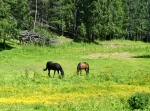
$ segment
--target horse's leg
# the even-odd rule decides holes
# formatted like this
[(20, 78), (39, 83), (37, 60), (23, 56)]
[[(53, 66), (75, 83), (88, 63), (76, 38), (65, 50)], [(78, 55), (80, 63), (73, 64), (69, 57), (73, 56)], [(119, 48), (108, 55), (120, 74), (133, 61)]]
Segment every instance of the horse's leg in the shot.
[(79, 70), (77, 70), (77, 75), (79, 75)]
[(54, 78), (56, 70), (54, 70), (54, 73), (53, 78)]
[(87, 69), (87, 76), (89, 73), (89, 66)]
[(85, 68), (86, 76), (87, 74), (87, 69)]
[(59, 75), (59, 70), (57, 70), (57, 71)]
[(80, 77), (82, 73), (82, 70), (80, 70)]
[(88, 75), (88, 69), (86, 69), (86, 75)]
[(59, 70), (57, 70), (58, 74), (59, 76)]
[(86, 72), (86, 75), (88, 75), (88, 69)]
[(50, 78), (50, 70), (48, 70), (48, 75)]
[(57, 70), (59, 77), (60, 75), (59, 74), (59, 70)]

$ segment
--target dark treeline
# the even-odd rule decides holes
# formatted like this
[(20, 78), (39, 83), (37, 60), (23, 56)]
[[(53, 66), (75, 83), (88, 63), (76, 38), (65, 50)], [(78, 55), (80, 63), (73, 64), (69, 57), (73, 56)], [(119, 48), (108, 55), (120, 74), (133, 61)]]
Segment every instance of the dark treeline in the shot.
[(150, 40), (150, 1), (148, 0), (91, 0), (0, 0), (0, 38), (5, 40), (10, 35), (15, 37), (20, 30), (34, 30), (36, 27), (44, 29), (48, 29), (50, 31), (54, 31), (62, 35), (68, 36), (70, 35), (83, 38), (85, 40), (89, 40), (94, 41), (95, 39), (106, 40), (110, 40), (116, 38), (122, 38), (130, 40), (135, 40), (135, 41), (139, 40), (149, 42)]

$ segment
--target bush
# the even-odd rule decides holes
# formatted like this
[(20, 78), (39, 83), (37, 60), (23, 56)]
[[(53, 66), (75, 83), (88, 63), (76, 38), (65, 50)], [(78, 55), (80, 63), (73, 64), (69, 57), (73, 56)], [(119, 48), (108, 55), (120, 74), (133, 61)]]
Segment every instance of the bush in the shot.
[(148, 93), (140, 92), (138, 92), (136, 93), (130, 97), (129, 97), (128, 101), (129, 105), (132, 109), (145, 109), (147, 106), (149, 102), (149, 100), (150, 94)]

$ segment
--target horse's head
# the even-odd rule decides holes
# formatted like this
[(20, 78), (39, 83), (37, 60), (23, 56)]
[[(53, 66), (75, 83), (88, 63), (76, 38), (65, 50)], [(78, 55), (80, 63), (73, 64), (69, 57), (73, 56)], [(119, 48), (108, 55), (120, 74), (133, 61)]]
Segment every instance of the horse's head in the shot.
[(62, 66), (58, 63), (53, 64), (55, 65), (55, 69), (60, 70), (62, 78), (63, 76), (64, 78), (64, 72)]
[(61, 76), (64, 77), (64, 72), (65, 71), (61, 70)]

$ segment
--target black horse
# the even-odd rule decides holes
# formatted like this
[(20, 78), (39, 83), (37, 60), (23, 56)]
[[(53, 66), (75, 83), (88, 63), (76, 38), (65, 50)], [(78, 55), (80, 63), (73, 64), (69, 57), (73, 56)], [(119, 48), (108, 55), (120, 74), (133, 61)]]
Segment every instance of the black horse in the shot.
[(46, 64), (46, 68), (42, 70), (46, 71), (48, 68), (48, 75), (50, 78), (50, 70), (54, 70), (54, 73), (53, 78), (54, 76), (56, 71), (57, 71), (59, 75), (59, 70), (61, 72), (61, 76), (64, 77), (64, 72), (60, 64), (58, 63), (53, 63), (52, 61), (48, 61)]
[(80, 71), (80, 75), (81, 75), (83, 68), (85, 71), (87, 76), (89, 72), (89, 64), (86, 62), (80, 62), (77, 66), (77, 73), (78, 75)]

